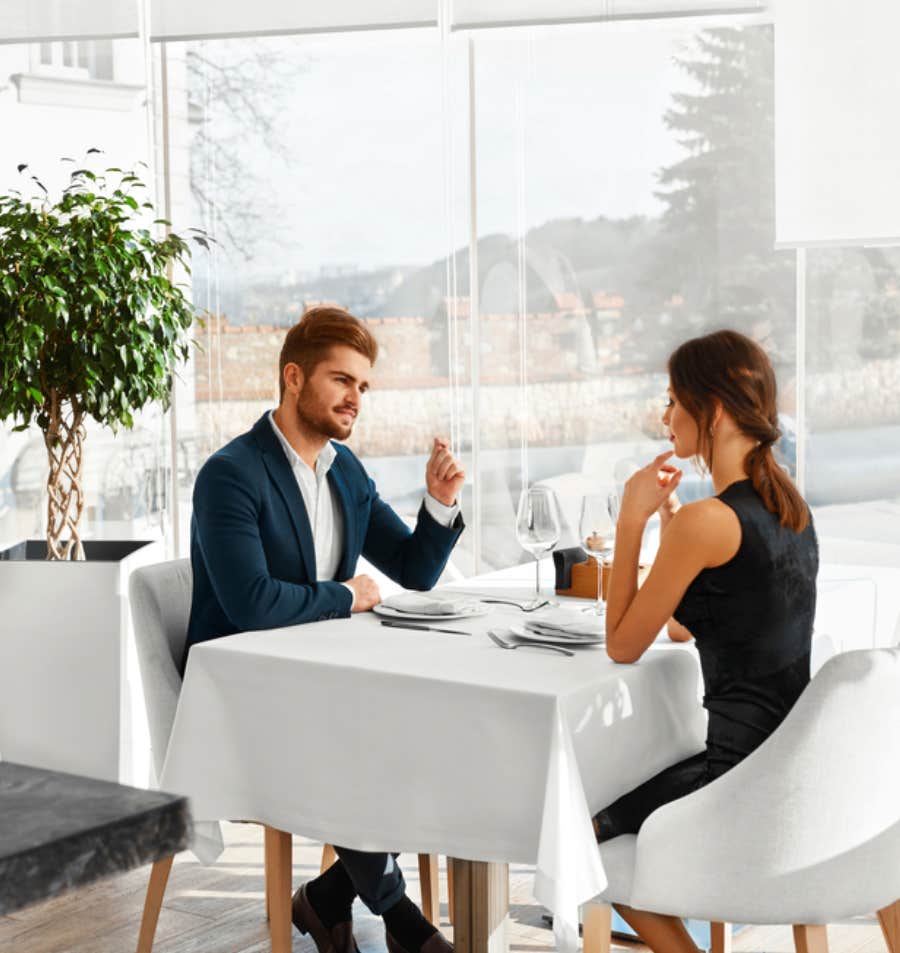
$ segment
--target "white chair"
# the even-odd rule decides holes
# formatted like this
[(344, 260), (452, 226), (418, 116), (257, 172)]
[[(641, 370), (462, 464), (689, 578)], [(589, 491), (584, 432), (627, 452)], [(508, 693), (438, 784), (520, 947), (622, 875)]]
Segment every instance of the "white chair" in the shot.
[(827, 949), (825, 924), (877, 912), (890, 952), (900, 953), (900, 649), (874, 649), (841, 653), (824, 664), (778, 730), (751, 755), (713, 784), (658, 809), (647, 819), (637, 836), (621, 836), (601, 845), (601, 854), (611, 882), (606, 891), (586, 906), (584, 950), (588, 953), (609, 949), (608, 903), (623, 903), (640, 910), (708, 920), (719, 925), (720, 944), (723, 923), (792, 924), (798, 953), (824, 953)]
[[(184, 559), (139, 568), (130, 575), (129, 597), (150, 733), (154, 768), (157, 781), (161, 775), (181, 688), (180, 666), (185, 646), (192, 595), (192, 576), (190, 560)], [(291, 946), (291, 834), (265, 826), (265, 856), (266, 908), (270, 923), (274, 953), (289, 953)], [(156, 862), (153, 866), (147, 892), (136, 953), (150, 953), (167, 882), (174, 856)], [(419, 863), (424, 914), (434, 923), (439, 920), (437, 858), (420, 854)], [(198, 825), (194, 835), (206, 838), (215, 853), (222, 849), (218, 825)], [(325, 870), (335, 859), (333, 848), (324, 844), (320, 870)]]

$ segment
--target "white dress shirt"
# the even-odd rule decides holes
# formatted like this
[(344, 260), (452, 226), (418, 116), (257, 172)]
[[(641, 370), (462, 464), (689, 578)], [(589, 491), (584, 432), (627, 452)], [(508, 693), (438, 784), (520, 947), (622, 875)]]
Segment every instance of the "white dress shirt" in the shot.
[[(344, 541), (344, 514), (327, 478), (328, 473), (337, 455), (334, 445), (329, 440), (318, 454), (315, 470), (311, 469), (296, 452), (280, 430), (274, 418), (274, 412), (270, 411), (269, 419), (273, 429), (286, 455), (299, 488), (308, 516), (313, 537), (316, 565), (316, 581), (334, 581), (342, 557)], [(425, 506), (432, 518), (441, 525), (448, 527), (455, 521), (460, 509), (458, 503), (451, 506), (444, 505), (426, 493)], [(352, 587), (347, 587), (353, 593)]]

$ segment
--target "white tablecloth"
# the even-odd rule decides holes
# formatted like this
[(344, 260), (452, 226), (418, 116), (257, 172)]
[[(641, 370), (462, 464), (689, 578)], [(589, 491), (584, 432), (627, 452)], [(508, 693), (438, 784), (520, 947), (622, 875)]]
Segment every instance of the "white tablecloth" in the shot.
[(589, 822), (593, 813), (666, 766), (703, 748), (706, 718), (698, 702), (699, 668), (693, 648), (669, 644), (654, 645), (636, 665), (615, 665), (602, 649), (582, 650), (574, 659), (534, 650), (501, 651), (484, 634), (490, 625), (507, 623), (519, 610), (500, 608), (489, 616), (443, 624), (473, 632), (467, 636), (384, 628), (372, 612), (347, 619), (230, 636), (193, 647), (160, 787), (189, 795), (195, 819), (247, 818), (317, 839), (360, 849), (439, 853), (471, 860), (536, 864), (535, 896), (556, 914), (558, 944), (571, 949), (577, 944), (577, 907), (607, 884)]

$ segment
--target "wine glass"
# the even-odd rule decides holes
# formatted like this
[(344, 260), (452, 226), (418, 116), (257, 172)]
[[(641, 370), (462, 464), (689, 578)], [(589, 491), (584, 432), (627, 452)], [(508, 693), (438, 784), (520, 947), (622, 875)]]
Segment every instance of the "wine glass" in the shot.
[(610, 499), (616, 494), (591, 493), (584, 496), (582, 501), (579, 526), (581, 540), (591, 557), (595, 560), (597, 568), (597, 598), (595, 603), (584, 611), (599, 616), (605, 615), (605, 606), (602, 596), (602, 567), (604, 559), (612, 553), (615, 528), (615, 520)]
[(619, 497), (617, 492), (613, 491), (608, 493), (607, 498), (607, 511), (612, 523), (612, 535), (614, 540), (618, 518), (619, 516), (620, 502)]
[(517, 512), (516, 533), (519, 544), (534, 557), (536, 570), (535, 595), (535, 604), (540, 600), (540, 557), (550, 551), (557, 542), (561, 533), (558, 502), (555, 495), (550, 488), (543, 486), (524, 487), (520, 496)]

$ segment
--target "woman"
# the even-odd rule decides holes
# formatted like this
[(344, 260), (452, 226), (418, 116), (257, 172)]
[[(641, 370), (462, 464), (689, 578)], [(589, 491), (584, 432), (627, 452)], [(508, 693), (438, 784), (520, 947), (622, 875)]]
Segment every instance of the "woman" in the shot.
[[(775, 376), (767, 356), (759, 346), (741, 334), (723, 330), (685, 342), (669, 357), (669, 400), (663, 419), (674, 447), (628, 479), (621, 504), (607, 611), (607, 652), (617, 662), (637, 662), (671, 616), (676, 624), (673, 637), (694, 635), (700, 657), (709, 717), (706, 750), (669, 768), (601, 811), (594, 820), (599, 841), (637, 830), (654, 809), (715, 780), (749, 754), (777, 728), (808, 683), (818, 550), (809, 510), (793, 483), (773, 458), (772, 447), (778, 438)], [(697, 950), (680, 919), (616, 907), (646, 943), (659, 953)], [(683, 473), (667, 462), (673, 453), (680, 458), (695, 457), (711, 472), (716, 496), (681, 507), (675, 492)], [(660, 547), (649, 576), (640, 590), (637, 586), (637, 567), (642, 534), (647, 521), (658, 510), (662, 523)]]

